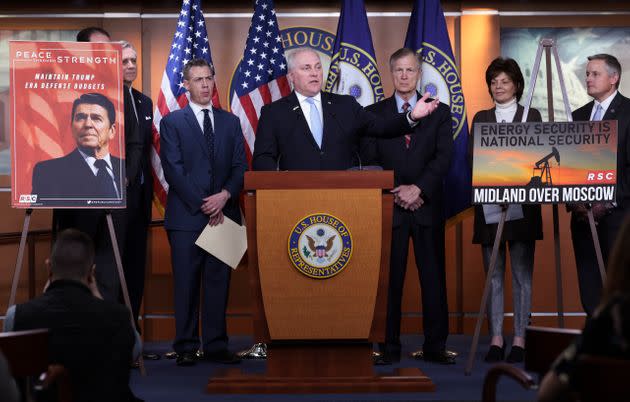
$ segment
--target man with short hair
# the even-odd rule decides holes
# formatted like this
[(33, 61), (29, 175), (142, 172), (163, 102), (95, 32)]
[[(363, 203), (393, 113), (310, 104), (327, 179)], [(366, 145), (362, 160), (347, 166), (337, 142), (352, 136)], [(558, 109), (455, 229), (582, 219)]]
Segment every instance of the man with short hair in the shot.
[[(176, 329), (174, 348), (178, 355), (176, 365), (187, 366), (196, 364), (196, 350), (202, 349), (205, 359), (221, 363), (236, 363), (240, 360), (228, 349), (225, 313), (227, 302), (231, 268), (196, 245), (195, 241), (207, 225), (214, 226), (223, 223), (224, 215), (240, 224), (241, 219), (238, 201), (247, 167), (241, 128), (237, 117), (220, 109), (213, 109), (211, 102), (214, 84), (214, 67), (202, 59), (193, 59), (183, 69), (184, 87), (189, 91), (190, 99), (187, 106), (164, 117), (160, 124), (160, 156), (165, 177), (169, 185), (164, 222), (171, 250), (174, 290)], [(199, 321), (201, 307), (201, 346), (199, 340)], [(203, 290), (200, 303), (200, 286)]]
[(126, 221), (126, 230), (123, 257), (123, 265), (133, 316), (137, 323), (144, 290), (148, 232), (151, 219), (151, 205), (153, 193), (153, 188), (150, 152), (152, 144), (153, 106), (151, 99), (131, 86), (137, 75), (137, 54), (135, 48), (128, 42), (122, 41), (122, 58), (125, 100), (125, 134), (140, 138), (140, 151), (134, 161), (136, 165), (132, 168), (136, 175), (128, 174)]
[(134, 342), (134, 335), (130, 322), (128, 309), (120, 304), (102, 300), (94, 276), (94, 248), (91, 239), (85, 234), (72, 228), (58, 234), (50, 256), (46, 261), (49, 272), (49, 285), (42, 295), (26, 303), (10, 307), (4, 325), (5, 331), (16, 331), (46, 328), (50, 331), (50, 364), (62, 364), (69, 372), (72, 384), (73, 400), (97, 402), (124, 401), (136, 401), (129, 387), (129, 370)]
[(288, 76), (295, 90), (289, 95), (263, 107), (258, 125), (252, 163), (254, 170), (342, 170), (350, 168), (357, 159), (360, 136), (400, 136), (410, 131), (413, 126), (436, 109), (439, 102), (435, 100), (427, 102), (428, 93), (408, 113), (385, 120), (365, 111), (357, 101), (351, 96), (321, 92), (323, 80), (323, 68), (318, 54), (310, 48), (299, 48), (287, 53)]
[[(591, 207), (597, 224), (596, 228), (605, 265), (624, 218), (630, 209), (630, 100), (618, 92), (621, 75), (621, 66), (617, 58), (608, 54), (597, 54), (589, 57), (586, 69), (586, 85), (588, 95), (594, 99), (572, 113), (574, 121), (618, 120), (617, 175), (617, 186), (616, 203), (593, 203)], [(572, 212), (571, 221), (571, 233), (576, 262), (581, 302), (588, 316), (592, 315), (601, 298), (602, 283), (592, 236), (587, 216), (587, 206), (583, 204), (572, 204), (567, 207)]]
[[(363, 159), (366, 163), (379, 165), (388, 170), (393, 170), (395, 176), (393, 224), (391, 246), (386, 335), (385, 343), (379, 345), (385, 359), (398, 362), (401, 356), (400, 330), (401, 320), (401, 303), (409, 249), (409, 240), (412, 240), (421, 288), (424, 336), (423, 355), (425, 360), (445, 364), (454, 364), (454, 358), (446, 352), (445, 345), (448, 334), (448, 314), (445, 269), (445, 253), (443, 197), (443, 180), (448, 171), (453, 147), (450, 112), (447, 105), (439, 103), (436, 109), (405, 136), (396, 138), (364, 138), (362, 146)], [(393, 96), (367, 107), (368, 111), (384, 118), (389, 118), (405, 113), (420, 102), (420, 95), (416, 89), (422, 75), (422, 62), (412, 49), (402, 48), (392, 54), (389, 62), (391, 76), (395, 91)]]
[(76, 38), (76, 42), (111, 42), (111, 37), (107, 31), (99, 27), (87, 27), (78, 32)]

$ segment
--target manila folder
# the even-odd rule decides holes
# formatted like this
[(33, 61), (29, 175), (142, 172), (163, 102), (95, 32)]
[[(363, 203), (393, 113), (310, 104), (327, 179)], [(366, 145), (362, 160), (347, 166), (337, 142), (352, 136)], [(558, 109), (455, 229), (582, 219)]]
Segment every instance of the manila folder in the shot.
[(215, 226), (211, 226), (207, 225), (198, 238), (195, 244), (203, 249), (234, 269), (237, 267), (247, 248), (247, 243), (246, 226), (238, 224), (226, 216), (222, 224)]

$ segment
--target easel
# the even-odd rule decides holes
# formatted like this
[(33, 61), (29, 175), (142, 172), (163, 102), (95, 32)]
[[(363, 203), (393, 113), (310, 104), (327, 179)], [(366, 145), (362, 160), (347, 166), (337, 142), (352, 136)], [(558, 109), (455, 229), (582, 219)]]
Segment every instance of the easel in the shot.
[[(111, 212), (110, 210), (105, 210), (105, 214), (113, 250), (121, 288), (125, 304), (129, 310), (131, 324), (135, 334), (137, 330), (132, 311), (126, 282), (123, 270), (121, 257), (114, 228)], [(33, 210), (29, 208), (25, 211), (25, 215), (16, 264), (13, 277), (8, 307), (14, 305), (17, 292), (18, 285), (23, 263), (24, 253), (31, 217)], [(140, 354), (139, 361), (140, 372), (142, 376), (146, 376), (146, 371), (142, 354)]]
[[(553, 52), (565, 109), (568, 121), (573, 121), (556, 45), (554, 40), (549, 38), (542, 38), (539, 43), (534, 64), (532, 71), (528, 94), (521, 122), (526, 122), (532, 100), (538, 73), (540, 69), (540, 64), (543, 48), (546, 58), (547, 93), (549, 116), (549, 121), (554, 122), (551, 56), (551, 52)], [(501, 205), (501, 214), (497, 230), (484, 287), (482, 298), (468, 360), (465, 369), (465, 375), (470, 375), (477, 349), (481, 326), (486, 311), (491, 279), (496, 268), (496, 262), (507, 213), (507, 205)], [(559, 229), (558, 205), (553, 203), (553, 222), (555, 262), (557, 289), (558, 323), (560, 327), (564, 329), (563, 297)], [(598, 262), (602, 283), (605, 282), (606, 275), (599, 241), (592, 210), (588, 203), (587, 211)]]

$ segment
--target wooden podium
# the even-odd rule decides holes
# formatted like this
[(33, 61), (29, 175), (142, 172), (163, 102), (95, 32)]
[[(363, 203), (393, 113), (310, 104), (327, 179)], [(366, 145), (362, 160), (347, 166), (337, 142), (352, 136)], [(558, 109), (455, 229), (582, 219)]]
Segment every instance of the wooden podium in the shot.
[(247, 172), (245, 176), (245, 211), (248, 239), (248, 264), (253, 301), (254, 340), (268, 344), (267, 372), (260, 374), (245, 374), (239, 369), (220, 370), (208, 381), (207, 390), (213, 393), (302, 393), (401, 392), (434, 391), (434, 383), (417, 368), (396, 369), (390, 374), (375, 374), (372, 360), (372, 342), (383, 342), (385, 334), (386, 311), (393, 197), (388, 191), (393, 187), (393, 171), (348, 171), (294, 172)]

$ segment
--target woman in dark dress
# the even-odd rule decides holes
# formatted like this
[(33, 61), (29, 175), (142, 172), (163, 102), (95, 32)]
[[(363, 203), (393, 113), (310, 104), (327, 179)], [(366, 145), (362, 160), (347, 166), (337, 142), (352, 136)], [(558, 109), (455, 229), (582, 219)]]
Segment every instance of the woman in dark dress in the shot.
[[(511, 264), (514, 313), (514, 335), (510, 352), (507, 358), (507, 362), (520, 362), (524, 359), (525, 338), (525, 328), (528, 324), (531, 304), (533, 266), (536, 240), (542, 239), (542, 222), (540, 205), (510, 205), (497, 260), (497, 265), (490, 283), (490, 297), (488, 301), (488, 313), (491, 336), (491, 345), (485, 357), (486, 362), (498, 362), (505, 358), (505, 344), (502, 330), (504, 313), (504, 284), (506, 253), (506, 247), (509, 251)], [(475, 123), (521, 122), (525, 107), (518, 104), (524, 90), (524, 79), (518, 64), (512, 59), (496, 58), (486, 70), (486, 80), (489, 92), (495, 104), (494, 108), (478, 112), (473, 119), (473, 136)], [(487, 273), (498, 224), (499, 205), (476, 205), (475, 211), (473, 243), (481, 245), (485, 272)], [(530, 108), (526, 121), (541, 121), (541, 116), (538, 110)], [(470, 139), (469, 156), (472, 161), (472, 145), (475, 139)]]

